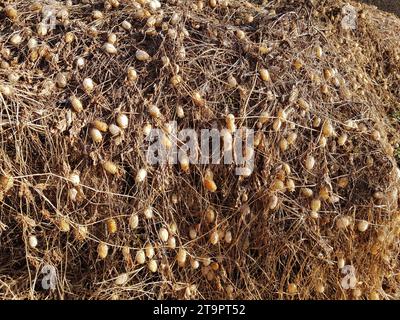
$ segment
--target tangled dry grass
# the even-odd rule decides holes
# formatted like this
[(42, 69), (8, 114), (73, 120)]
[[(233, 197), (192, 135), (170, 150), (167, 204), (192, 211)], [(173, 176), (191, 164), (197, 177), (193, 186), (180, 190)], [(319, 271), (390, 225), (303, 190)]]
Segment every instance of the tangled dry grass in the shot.
[[(400, 213), (398, 209), (399, 171), (395, 157), (399, 136), (395, 115), (400, 109), (400, 22), (397, 17), (357, 3), (351, 3), (357, 10), (357, 29), (345, 30), (341, 25), (344, 1), (270, 1), (266, 4), (244, 1), (163, 1), (160, 9), (156, 2), (125, 0), (51, 2), (57, 15), (57, 26), (53, 31), (38, 23), (43, 19), (43, 2), (20, 0), (2, 2), (0, 34), (0, 166), (1, 180), (0, 199), (0, 298), (5, 299), (204, 299), (399, 299), (400, 270), (399, 257)], [(235, 165), (193, 165), (185, 172), (178, 164), (163, 168), (147, 165), (143, 152), (144, 132), (150, 126), (164, 128), (168, 121), (177, 120), (179, 128), (224, 128), (227, 114), (234, 114), (237, 128), (244, 126), (256, 129), (255, 170), (249, 177), (235, 176)], [(46, 290), (41, 287), (41, 270), (47, 264), (57, 269), (56, 290)], [(352, 265), (356, 273), (355, 287), (347, 291), (342, 285), (344, 265)], [(212, 172), (218, 190), (211, 192), (202, 185), (207, 170)], [(115, 122), (122, 113), (129, 119), (127, 128), (116, 127)], [(137, 59), (137, 50), (143, 50), (150, 55), (144, 62)], [(137, 174), (142, 168), (148, 174), (139, 179)], [(76, 101), (71, 109), (71, 96), (78, 98), (82, 106)], [(260, 69), (269, 70), (261, 79)], [(114, 137), (107, 129), (111, 124)]]

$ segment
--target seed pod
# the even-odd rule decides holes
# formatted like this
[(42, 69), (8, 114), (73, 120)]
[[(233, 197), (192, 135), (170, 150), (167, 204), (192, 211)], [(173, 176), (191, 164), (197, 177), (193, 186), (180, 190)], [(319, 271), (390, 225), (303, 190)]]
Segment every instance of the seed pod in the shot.
[(137, 50), (135, 55), (137, 60), (142, 61), (146, 61), (150, 59), (150, 56), (146, 51), (142, 50)]
[(192, 97), (192, 99), (195, 105), (199, 107), (204, 107), (205, 105), (205, 101), (202, 97), (200, 93), (196, 91), (196, 93), (195, 91)]
[(375, 141), (379, 141), (381, 139), (381, 135), (379, 131), (378, 130), (374, 130), (372, 133), (372, 137)]
[(348, 137), (346, 133), (343, 133), (338, 139), (338, 145), (340, 146), (344, 146), (346, 144)]
[(125, 20), (121, 23), (121, 25), (124, 30), (129, 31), (132, 27), (131, 23)]
[(78, 194), (78, 191), (74, 188), (72, 188), (68, 190), (68, 196), (71, 201), (75, 202)]
[(305, 165), (306, 169), (310, 171), (314, 168), (315, 162), (315, 158), (313, 156), (309, 155), (309, 157), (308, 155), (305, 161)]
[(322, 147), (320, 148), (325, 148), (327, 144), (327, 138), (323, 136), (321, 138), (320, 136), (319, 145)]
[(68, 43), (72, 43), (74, 39), (75, 38), (73, 33), (71, 32), (67, 32), (64, 37), (65, 42)]
[(218, 230), (217, 232), (216, 230), (212, 232), (210, 236), (210, 239), (209, 240), (212, 245), (216, 245), (219, 241), (219, 235)]
[(299, 107), (305, 111), (309, 111), (310, 110), (310, 106), (309, 103), (302, 98), (300, 98), (297, 103), (298, 103)]
[(171, 249), (175, 249), (176, 247), (176, 241), (175, 237), (171, 236), (171, 238), (170, 236), (167, 242), (167, 246)]
[(129, 219), (129, 225), (132, 230), (136, 229), (138, 226), (139, 222), (139, 218), (137, 214), (132, 214)]
[(336, 227), (339, 229), (345, 229), (350, 225), (350, 221), (349, 217), (345, 216), (341, 216), (343, 217), (339, 217), (336, 221)]
[(278, 205), (279, 201), (279, 199), (277, 195), (273, 195), (269, 198), (268, 207), (270, 210), (274, 210)]
[(228, 114), (226, 117), (225, 122), (226, 120), (226, 126), (228, 130), (230, 133), (234, 133), (236, 131), (235, 118), (233, 114)]
[(88, 93), (91, 93), (94, 89), (94, 84), (93, 80), (89, 78), (85, 78), (83, 81), (83, 86), (84, 90)]
[(357, 227), (360, 232), (364, 232), (368, 229), (369, 225), (368, 221), (364, 220), (362, 220), (358, 223)]
[(283, 181), (279, 179), (275, 179), (271, 186), (271, 191), (283, 191), (285, 189), (285, 185)]
[(183, 171), (187, 172), (189, 170), (190, 166), (189, 158), (185, 155), (181, 157), (180, 162), (180, 166), (182, 170)]
[(163, 227), (159, 230), (159, 237), (162, 242), (167, 242), (168, 238), (169, 238), (169, 234), (167, 229)]
[(146, 244), (145, 249), (145, 254), (147, 258), (151, 259), (155, 255), (155, 251), (153, 246), (150, 242)]
[(289, 145), (291, 145), (295, 143), (297, 139), (297, 133), (295, 132), (290, 132), (287, 138), (287, 141)]
[(111, 234), (113, 234), (117, 232), (117, 223), (115, 219), (113, 218), (111, 218), (107, 220), (106, 224), (108, 233)]
[(116, 121), (118, 125), (121, 129), (126, 129), (128, 127), (129, 121), (128, 117), (124, 114), (118, 114), (117, 119), (116, 117)]
[(115, 283), (118, 287), (119, 286), (123, 285), (128, 281), (128, 277), (129, 278), (127, 273), (122, 273), (124, 274), (121, 274), (116, 278)]
[(15, 21), (17, 19), (18, 15), (18, 11), (11, 5), (7, 5), (4, 9), (4, 11), (7, 17), (11, 20)]
[(288, 179), (286, 182), (286, 187), (289, 192), (294, 192), (296, 187), (295, 188), (295, 183), (293, 179)]
[(153, 105), (151, 105), (148, 109), (150, 115), (154, 118), (159, 118), (161, 117), (161, 113), (158, 107)]
[(232, 241), (232, 235), (231, 231), (227, 231), (225, 234), (225, 235), (224, 239), (225, 243), (230, 244)]
[(319, 212), (319, 211), (321, 207), (321, 201), (318, 199), (313, 199), (311, 202), (311, 209), (313, 213), (315, 213)]
[(81, 225), (76, 228), (78, 229), (75, 229), (75, 238), (80, 241), (82, 241), (86, 239), (87, 238), (88, 230), (86, 226)]
[(61, 232), (69, 232), (70, 230), (70, 226), (69, 221), (64, 218), (60, 218), (58, 222), (58, 226)]
[(147, 207), (144, 211), (144, 215), (146, 219), (152, 219), (154, 216), (153, 212), (153, 208), (151, 206)]
[(35, 248), (38, 244), (38, 242), (37, 237), (32, 235), (33, 236), (29, 236), (28, 241), (28, 243), (31, 248)]
[(208, 208), (206, 211), (205, 215), (206, 221), (210, 224), (214, 222), (215, 218), (215, 213), (213, 209), (212, 208)]
[(321, 58), (323, 54), (323, 48), (322, 50), (321, 46), (316, 46), (315, 50), (316, 56), (318, 59), (322, 59)]
[(143, 250), (138, 250), (136, 254), (135, 260), (139, 265), (140, 263), (140, 265), (145, 263), (146, 258), (145, 253)]
[(185, 249), (181, 248), (180, 248), (177, 254), (176, 258), (177, 262), (180, 267), (184, 267), (186, 262), (187, 257), (187, 253)]
[(98, 120), (94, 120), (92, 124), (93, 126), (93, 127), (102, 132), (107, 132), (108, 128), (108, 126), (105, 122)]
[(289, 146), (288, 141), (284, 138), (282, 138), (279, 142), (279, 147), (282, 153), (283, 152), (287, 150)]
[(10, 43), (15, 46), (19, 46), (17, 45), (21, 44), (22, 40), (23, 40), (21, 36), (18, 34), (16, 34), (12, 36), (10, 40)]
[(278, 118), (274, 120), (273, 125), (273, 130), (276, 132), (278, 132), (280, 129), (282, 125), (282, 121)]
[(114, 175), (117, 174), (118, 170), (118, 169), (117, 165), (110, 161), (106, 161), (102, 163), (104, 170), (109, 173)]
[(146, 169), (142, 168), (137, 172), (137, 174), (135, 178), (136, 183), (141, 183), (145, 181), (143, 180), (145, 180), (147, 176), (147, 172)]
[(137, 79), (138, 78), (137, 73), (135, 69), (136, 68), (130, 67), (128, 67), (127, 73), (127, 77), (130, 82), (135, 82)]
[(297, 285), (293, 283), (289, 283), (288, 285), (288, 289), (287, 289), (289, 294), (296, 294), (298, 289), (297, 290)]
[(14, 183), (14, 178), (11, 176), (7, 176), (5, 175), (0, 177), (0, 192), (6, 193), (13, 187)]
[(231, 88), (236, 88), (238, 84), (236, 79), (233, 75), (229, 75), (228, 80), (228, 86)]
[(204, 179), (203, 182), (203, 186), (204, 184), (205, 189), (211, 192), (215, 192), (217, 190), (217, 186), (216, 184), (213, 180), (209, 179)]
[(300, 70), (303, 66), (303, 62), (299, 59), (295, 59), (293, 62), (293, 66), (296, 70)]
[(380, 300), (380, 297), (378, 292), (374, 291), (372, 292), (371, 292), (369, 296), (369, 300)]
[(149, 261), (148, 264), (148, 268), (150, 272), (155, 273), (157, 271), (158, 267), (156, 260), (153, 260), (153, 259)]
[(264, 68), (262, 68), (261, 70), (260, 68), (259, 74), (260, 72), (260, 76), (263, 81), (268, 82), (271, 80), (270, 75), (268, 70)]
[(170, 80), (171, 85), (176, 88), (181, 84), (183, 80), (181, 76), (179, 75), (174, 75)]
[(338, 184), (339, 188), (345, 188), (347, 187), (349, 183), (349, 179), (346, 177), (341, 177), (340, 179), (339, 177)]
[(41, 22), (37, 25), (37, 30), (36, 28), (37, 34), (41, 37), (42, 37), (46, 36), (48, 31), (46, 26), (47, 25)]
[(328, 120), (326, 120), (323, 125), (322, 130), (322, 132), (325, 137), (329, 137), (333, 135), (334, 134), (334, 130), (332, 125), (330, 121)]
[(92, 15), (93, 19), (98, 20), (98, 19), (102, 19), (104, 17), (102, 12), (98, 10), (94, 10), (92, 13)]
[(343, 269), (345, 265), (345, 259), (343, 258), (338, 258), (338, 263), (337, 261), (338, 267), (339, 269)]
[(184, 115), (184, 111), (182, 107), (183, 106), (177, 106), (176, 109), (176, 113), (178, 118), (184, 118), (185, 114)]
[(189, 237), (192, 241), (193, 240), (197, 238), (197, 232), (194, 228), (190, 228), (189, 233)]
[(236, 33), (236, 37), (240, 40), (242, 40), (246, 38), (246, 36), (245, 32), (241, 30), (237, 30)]
[(80, 113), (83, 109), (83, 107), (81, 101), (75, 96), (71, 96), (69, 99), (72, 107), (75, 112)]
[(200, 264), (198, 260), (192, 259), (191, 259), (190, 263), (193, 270), (197, 270), (200, 266)]
[(323, 284), (321, 283), (319, 283), (317, 284), (315, 289), (317, 293), (322, 294), (325, 292), (325, 288)]
[(324, 187), (321, 187), (319, 192), (319, 196), (321, 199), (326, 201), (327, 200), (330, 198), (330, 192), (328, 187), (326, 186), (322, 186)]
[(107, 257), (109, 249), (108, 245), (104, 243), (99, 243), (97, 250), (99, 258), (101, 259), (105, 259)]
[(112, 54), (116, 54), (117, 52), (117, 50), (113, 43), (110, 43), (110, 39), (109, 42), (105, 43), (103, 46), (103, 50), (107, 53)]
[(268, 112), (266, 111), (265, 111), (261, 113), (259, 117), (259, 120), (258, 120), (261, 124), (265, 124), (270, 118), (270, 116)]
[(111, 124), (108, 129), (110, 133), (112, 136), (116, 136), (120, 134), (121, 132), (121, 128), (114, 124)]
[(98, 143), (102, 141), (102, 136), (101, 132), (97, 129), (95, 128), (91, 128), (89, 133), (92, 140), (96, 143)]
[(69, 175), (68, 180), (75, 186), (79, 185), (80, 183), (80, 177), (78, 171), (75, 171), (73, 172)]

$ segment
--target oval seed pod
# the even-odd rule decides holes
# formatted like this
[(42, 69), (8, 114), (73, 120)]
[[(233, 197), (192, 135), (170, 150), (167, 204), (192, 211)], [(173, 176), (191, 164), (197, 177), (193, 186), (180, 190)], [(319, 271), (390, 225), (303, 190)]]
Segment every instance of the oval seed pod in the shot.
[(107, 122), (106, 124), (105, 122), (98, 120), (94, 120), (92, 124), (93, 126), (93, 127), (102, 132), (107, 132), (108, 128)]
[(38, 244), (38, 240), (36, 236), (32, 235), (33, 236), (29, 236), (28, 241), (29, 246), (32, 248), (36, 248)]
[(321, 46), (317, 45), (315, 49), (316, 56), (319, 60), (321, 58), (323, 54), (323, 50)]
[(234, 133), (236, 131), (235, 118), (233, 114), (228, 114), (226, 117), (225, 122), (226, 120), (226, 126), (230, 133)]
[(232, 241), (232, 235), (231, 231), (227, 231), (225, 234), (225, 235), (224, 239), (225, 243), (230, 244)]
[(75, 202), (78, 194), (78, 191), (74, 188), (72, 188), (68, 190), (68, 197), (71, 201)]
[(293, 179), (288, 179), (286, 182), (286, 187), (289, 192), (294, 192), (296, 188), (295, 185), (295, 183)]
[(297, 287), (297, 285), (293, 283), (289, 283), (288, 285), (288, 289), (287, 289), (289, 294), (296, 294), (298, 290)]
[(121, 128), (118, 126), (114, 124), (110, 124), (110, 126), (108, 128), (109, 131), (112, 136), (116, 136), (120, 134), (121, 132)]
[(151, 259), (155, 255), (155, 251), (153, 246), (150, 242), (146, 244), (145, 249), (145, 253), (147, 258)]
[(169, 238), (169, 234), (167, 229), (163, 227), (161, 229), (160, 227), (159, 233), (159, 237), (162, 242), (167, 242), (168, 238)]
[(99, 130), (95, 128), (91, 128), (89, 132), (91, 139), (96, 143), (98, 143), (102, 141), (102, 135), (100, 131), (101, 130)]
[(107, 53), (112, 54), (116, 54), (117, 52), (117, 50), (113, 43), (116, 41), (112, 42), (109, 40), (111, 40), (110, 37), (111, 36), (110, 34), (108, 41), (108, 42), (103, 45), (103, 50)]
[(11, 5), (7, 5), (4, 9), (4, 11), (7, 17), (11, 20), (16, 20), (18, 16), (18, 11)]
[(185, 114), (184, 115), (184, 111), (182, 107), (183, 106), (177, 106), (176, 109), (176, 113), (178, 118), (184, 118)]
[(357, 225), (357, 229), (361, 232), (365, 232), (368, 229), (369, 225), (368, 221), (364, 220), (360, 220), (362, 221), (359, 221)]
[(261, 113), (258, 120), (262, 125), (266, 123), (270, 118), (270, 116), (268, 112), (266, 111), (265, 111)]
[(206, 221), (210, 224), (214, 222), (215, 218), (215, 213), (213, 209), (212, 208), (208, 208), (206, 211), (205, 215)]
[(338, 145), (340, 146), (344, 146), (346, 144), (348, 137), (349, 136), (345, 133), (343, 133), (338, 139)]
[(281, 152), (285, 152), (288, 148), (289, 146), (288, 141), (284, 138), (282, 138), (279, 142), (279, 147), (281, 151)]
[(138, 250), (136, 254), (135, 259), (136, 262), (141, 265), (145, 263), (146, 258), (145, 253), (143, 250)]
[(339, 229), (345, 229), (350, 225), (350, 221), (349, 217), (345, 216), (341, 216), (343, 217), (339, 217), (336, 221), (336, 227)]
[(269, 209), (273, 210), (278, 206), (279, 200), (279, 199), (277, 195), (273, 195), (269, 198), (268, 207)]
[(119, 127), (123, 129), (126, 129), (128, 127), (129, 121), (128, 117), (124, 114), (118, 114), (118, 117), (117, 115), (116, 121)]
[(136, 183), (141, 183), (145, 181), (143, 180), (145, 180), (147, 176), (147, 172), (146, 169), (142, 168), (137, 172), (137, 174), (135, 178)]
[(183, 155), (180, 160), (180, 164), (181, 170), (187, 172), (189, 170), (190, 166), (189, 158), (185, 155)]
[(150, 272), (155, 273), (157, 271), (158, 267), (157, 261), (152, 259), (148, 262), (148, 268)]
[(89, 78), (85, 78), (83, 81), (83, 86), (84, 90), (88, 93), (91, 93), (94, 89), (94, 84), (93, 80)]
[(84, 67), (85, 63), (85, 59), (81, 57), (78, 57), (76, 60), (76, 66), (80, 69), (82, 69)]
[(146, 61), (150, 59), (150, 56), (146, 51), (142, 50), (137, 50), (135, 55), (137, 60), (142, 61)]
[(305, 111), (309, 111), (310, 110), (310, 106), (309, 103), (302, 98), (300, 98), (297, 103), (298, 103), (299, 107)]
[(318, 199), (313, 199), (311, 202), (311, 209), (313, 213), (317, 213), (320, 210), (321, 206), (321, 201)]
[(16, 34), (12, 36), (10, 40), (10, 43), (14, 45), (15, 46), (17, 46), (22, 43), (23, 39), (22, 38), (19, 34)]
[(191, 259), (190, 263), (193, 270), (197, 270), (200, 266), (200, 265), (199, 261), (195, 259)]
[(129, 31), (132, 27), (131, 23), (125, 20), (121, 23), (121, 26), (124, 30)]
[(185, 249), (181, 248), (178, 251), (176, 258), (177, 262), (180, 267), (184, 267), (186, 262), (187, 257), (187, 253)]
[(338, 263), (338, 268), (341, 269), (343, 269), (345, 265), (345, 259), (343, 258), (338, 258), (337, 265)]
[(369, 300), (380, 300), (380, 297), (378, 292), (374, 291), (375, 292), (371, 292), (369, 296)]
[(70, 225), (68, 221), (64, 218), (61, 218), (58, 222), (58, 226), (61, 232), (69, 232), (70, 230)]
[(128, 280), (129, 278), (127, 273), (122, 273), (124, 274), (121, 274), (116, 278), (115, 283), (118, 287), (119, 286), (124, 285)]
[(69, 99), (72, 107), (75, 112), (80, 113), (83, 109), (83, 107), (81, 101), (75, 96), (71, 96)]
[(80, 177), (78, 171), (75, 171), (73, 172), (69, 175), (68, 180), (75, 186), (79, 185), (80, 183)]
[(200, 93), (196, 91), (196, 92), (193, 93), (192, 99), (195, 105), (199, 107), (204, 107), (205, 105), (205, 101), (202, 97)]
[(72, 43), (74, 41), (75, 37), (73, 33), (71, 32), (67, 32), (64, 37), (65, 42), (68, 43)]
[(349, 179), (346, 177), (341, 177), (340, 179), (339, 177), (338, 184), (339, 188), (345, 188), (347, 187), (349, 183)]
[(219, 241), (219, 235), (218, 230), (217, 232), (216, 230), (212, 232), (210, 236), (210, 239), (209, 240), (212, 245), (216, 245)]
[(149, 114), (154, 118), (159, 118), (161, 117), (161, 113), (158, 107), (153, 105), (151, 105), (148, 109)]
[(213, 180), (209, 179), (208, 179), (207, 178), (203, 180), (203, 185), (205, 189), (211, 192), (215, 192), (217, 190), (217, 186), (215, 182)]
[(37, 26), (36, 30), (38, 35), (41, 37), (42, 37), (46, 36), (48, 31), (46, 25), (47, 24), (45, 24), (41, 22), (40, 22)]
[(325, 137), (329, 137), (333, 135), (334, 134), (334, 130), (332, 125), (330, 121), (328, 120), (326, 120), (323, 125), (322, 128), (322, 132)]
[(197, 232), (194, 228), (190, 228), (189, 233), (189, 237), (192, 241), (193, 240), (197, 238)]
[(297, 139), (298, 136), (297, 133), (293, 132), (290, 132), (287, 138), (287, 141), (289, 145), (291, 145), (295, 143)]
[(176, 247), (176, 241), (175, 237), (171, 236), (168, 240), (167, 242), (167, 246), (171, 249), (175, 249)]
[(228, 86), (231, 88), (236, 88), (238, 84), (236, 78), (232, 75), (231, 74), (228, 78)]
[(94, 10), (92, 13), (92, 15), (93, 19), (98, 20), (103, 18), (104, 17), (102, 12), (98, 10)]
[(137, 72), (134, 67), (128, 67), (127, 73), (127, 77), (130, 82), (134, 82), (136, 81), (138, 77)]
[(179, 75), (174, 75), (170, 80), (171, 85), (176, 88), (181, 84), (183, 80), (181, 76)]
[(115, 219), (113, 218), (111, 218), (107, 220), (106, 224), (108, 233), (111, 234), (113, 234), (117, 232), (117, 223)]
[(315, 158), (313, 156), (309, 155), (309, 157), (308, 155), (305, 161), (305, 165), (306, 169), (310, 171), (314, 168), (315, 162)]
[(97, 250), (99, 258), (101, 259), (105, 259), (107, 257), (109, 249), (108, 245), (104, 243), (99, 243)]
[(139, 216), (136, 214), (132, 214), (129, 219), (129, 225), (132, 230), (136, 229), (138, 227), (139, 221)]
[(152, 219), (154, 216), (153, 212), (153, 208), (151, 206), (147, 207), (144, 211), (144, 215), (146, 219)]
[(301, 190), (302, 194), (306, 197), (311, 197), (313, 196), (313, 192), (312, 189), (308, 188), (302, 188)]
[(117, 174), (118, 170), (118, 169), (117, 165), (110, 161), (106, 161), (102, 163), (104, 170), (109, 173), (114, 175)]
[(236, 33), (236, 37), (240, 40), (241, 40), (245, 39), (246, 35), (244, 31), (240, 30), (237, 30)]
[(271, 80), (270, 75), (268, 70), (264, 68), (262, 68), (261, 70), (260, 68), (259, 74), (260, 72), (260, 76), (263, 81), (268, 82)]

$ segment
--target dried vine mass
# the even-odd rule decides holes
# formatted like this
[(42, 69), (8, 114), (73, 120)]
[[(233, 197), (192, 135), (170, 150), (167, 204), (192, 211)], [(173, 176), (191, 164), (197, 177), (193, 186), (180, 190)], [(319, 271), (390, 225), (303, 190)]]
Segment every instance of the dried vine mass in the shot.
[[(400, 107), (400, 20), (396, 16), (350, 1), (356, 12), (356, 28), (342, 26), (344, 0), (304, 1), (227, 1), (139, 0), (35, 1), (20, 0), (0, 2), (0, 298), (5, 299), (171, 299), (399, 299), (400, 279), (399, 249), (400, 215), (398, 208), (399, 170), (395, 159), (399, 139), (397, 117)], [(236, 176), (234, 165), (195, 165), (183, 160), (180, 165), (150, 166), (146, 161), (143, 148), (145, 135), (152, 127), (168, 131), (167, 122), (176, 120), (179, 128), (251, 128), (255, 130), (255, 170), (248, 176)], [(48, 264), (57, 270), (56, 290), (43, 290), (41, 269)], [(352, 288), (343, 288), (343, 267), (354, 266), (356, 282)], [(57, 18), (53, 29), (43, 19), (49, 4)]]

